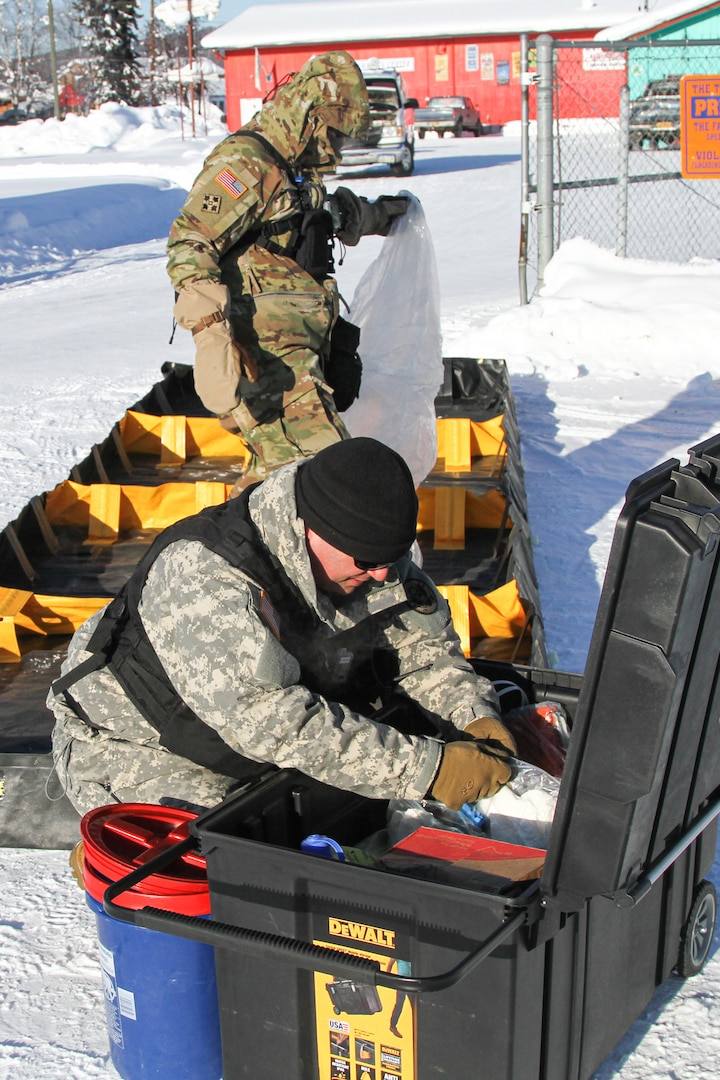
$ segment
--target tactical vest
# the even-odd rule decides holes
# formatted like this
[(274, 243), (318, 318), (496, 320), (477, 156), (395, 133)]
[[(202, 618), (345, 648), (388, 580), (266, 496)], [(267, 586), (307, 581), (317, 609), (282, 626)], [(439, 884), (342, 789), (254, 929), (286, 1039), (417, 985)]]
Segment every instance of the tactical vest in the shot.
[(423, 713), (419, 706), (392, 693), (398, 664), (395, 652), (381, 646), (381, 634), (398, 614), (411, 608), (430, 613), (437, 607), (433, 591), (416, 575), (408, 558), (405, 598), (368, 617), (349, 630), (334, 633), (318, 616), (262, 541), (249, 515), (248, 500), (252, 486), (236, 499), (206, 509), (167, 528), (155, 540), (123, 588), (105, 610), (85, 650), (93, 655), (52, 684), (54, 694), (63, 696), (68, 706), (90, 726), (95, 726), (68, 689), (91, 672), (107, 666), (133, 705), (160, 735), (160, 744), (171, 752), (224, 775), (245, 780), (267, 770), (267, 764), (249, 760), (226, 744), (218, 733), (194, 713), (175, 690), (147, 636), (138, 609), (145, 581), (153, 562), (168, 545), (180, 540), (198, 541), (247, 575), (257, 612), (301, 667), (300, 683), (312, 691), (366, 715), (373, 715), (408, 733), (437, 735), (444, 722)]
[[(320, 282), (335, 271), (333, 249), (334, 230), (332, 216), (328, 210), (309, 206), (307, 196), (303, 188), (304, 181), (296, 176), (288, 162), (272, 144), (258, 132), (242, 129), (235, 134), (258, 142), (288, 176), (296, 193), (299, 209), (282, 220), (267, 223), (249, 237), (245, 236), (241, 242), (243, 249), (253, 244), (264, 248), (274, 254), (279, 254), (292, 259), (316, 280)], [(280, 234), (291, 234), (282, 244), (276, 239)]]
[[(261, 228), (243, 236), (234, 250), (235, 254), (243, 253), (252, 245), (258, 246), (272, 253), (292, 259), (317, 282), (321, 283), (335, 271), (333, 247), (335, 232), (332, 214), (326, 209), (312, 207), (302, 179), (296, 176), (290, 165), (275, 147), (259, 132), (241, 129), (235, 134), (258, 142), (290, 180), (297, 199), (298, 209), (281, 220), (265, 223)], [(360, 329), (338, 314), (333, 327), (327, 354), (320, 357), (324, 378), (333, 391), (333, 398), (338, 412), (345, 412), (358, 397), (362, 378), (362, 362), (358, 352)]]

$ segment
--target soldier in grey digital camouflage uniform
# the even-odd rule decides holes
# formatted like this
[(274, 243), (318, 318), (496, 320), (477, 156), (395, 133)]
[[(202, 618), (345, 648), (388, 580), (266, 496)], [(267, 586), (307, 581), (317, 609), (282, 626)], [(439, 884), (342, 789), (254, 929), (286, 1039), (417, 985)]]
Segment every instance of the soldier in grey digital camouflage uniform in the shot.
[[(359, 438), (333, 443), (311, 459), (290, 463), (240, 497), (181, 522), (162, 533), (139, 581), (136, 613), (153, 659), (141, 670), (144, 687), (154, 664), (177, 699), (162, 706), (163, 691), (143, 702), (130, 675), (113, 673), (113, 660), (86, 673), (78, 666), (98, 658), (87, 647), (104, 613), (97, 613), (75, 633), (62, 671), (67, 686), (54, 685), (47, 702), (55, 714), (53, 752), (59, 778), (79, 813), (110, 802), (178, 800), (203, 807), (217, 803), (260, 767), (295, 768), (320, 781), (370, 797), (420, 799), (428, 793), (452, 807), (493, 792), (511, 776), (507, 758), (515, 743), (499, 719), (496, 691), (464, 658), (444, 599), (407, 554), (415, 538), (417, 500), (410, 471), (397, 453), (373, 439)], [(179, 737), (160, 715), (163, 707), (169, 716), (186, 709), (191, 724)], [(413, 709), (413, 725), (393, 722), (392, 703)], [(205, 757), (199, 746), (209, 733), (221, 747), (221, 757)], [(214, 539), (196, 539), (210, 520)], [(228, 761), (227, 772), (208, 767), (208, 761)]]
[(328, 197), (321, 178), (339, 162), (342, 138), (364, 136), (369, 122), (367, 91), (360, 70), (347, 52), (337, 51), (312, 58), (244, 128), (226, 138), (210, 154), (169, 234), (168, 271), (177, 295), (175, 313), (178, 324), (193, 333), (196, 347), (195, 380), (198, 396), (229, 430), (239, 431), (254, 454), (249, 476), (259, 478), (278, 465), (312, 454), (325, 445), (348, 437), (326, 378), (332, 331), (338, 320), (339, 299), (331, 258), (333, 232), (345, 244), (355, 245), (363, 234), (388, 234), (394, 217), (407, 211), (408, 199), (383, 195), (372, 203), (342, 187)]

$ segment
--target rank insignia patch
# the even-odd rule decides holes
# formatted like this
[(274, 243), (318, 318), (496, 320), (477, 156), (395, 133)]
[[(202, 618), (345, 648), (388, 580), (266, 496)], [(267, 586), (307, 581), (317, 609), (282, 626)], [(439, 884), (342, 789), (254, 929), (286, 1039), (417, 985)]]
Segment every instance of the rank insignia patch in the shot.
[(222, 200), (219, 195), (211, 195), (207, 194), (203, 196), (202, 209), (205, 212), (216, 214), (220, 211)]
[(237, 199), (248, 190), (246, 185), (243, 184), (230, 170), (226, 168), (219, 173), (215, 179), (234, 199)]

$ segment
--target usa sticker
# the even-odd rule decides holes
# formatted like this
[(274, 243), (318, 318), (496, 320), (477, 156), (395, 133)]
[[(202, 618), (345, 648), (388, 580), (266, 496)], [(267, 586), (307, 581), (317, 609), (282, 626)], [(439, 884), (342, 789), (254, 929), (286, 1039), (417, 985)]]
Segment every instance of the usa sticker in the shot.
[(216, 181), (235, 199), (239, 198), (249, 189), (227, 168), (216, 176)]

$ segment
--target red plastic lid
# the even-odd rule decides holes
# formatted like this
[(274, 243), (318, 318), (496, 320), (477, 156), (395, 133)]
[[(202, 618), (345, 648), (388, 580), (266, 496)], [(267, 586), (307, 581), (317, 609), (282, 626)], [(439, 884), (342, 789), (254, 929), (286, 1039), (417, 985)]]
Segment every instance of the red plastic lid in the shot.
[[(198, 816), (189, 811), (150, 804), (124, 803), (100, 807), (85, 814), (80, 823), (80, 829), (84, 844), (84, 881), (89, 893), (100, 901), (108, 884), (117, 881), (172, 846), (187, 838), (189, 834), (189, 823)], [(188, 909), (200, 905), (209, 910), (208, 887), (205, 859), (195, 851), (189, 851), (118, 898), (118, 902), (127, 907), (156, 906), (189, 914), (199, 913)]]
[[(116, 902), (119, 906), (132, 910), (151, 907), (166, 911), (195, 916), (209, 915), (211, 911), (210, 895), (208, 891), (194, 893), (170, 895), (162, 893), (154, 894), (147, 891), (138, 891), (132, 889), (124, 892), (117, 897)], [(103, 903), (105, 892), (111, 882), (96, 872), (92, 864), (85, 860), (83, 866), (83, 880), (87, 894), (99, 903)]]

